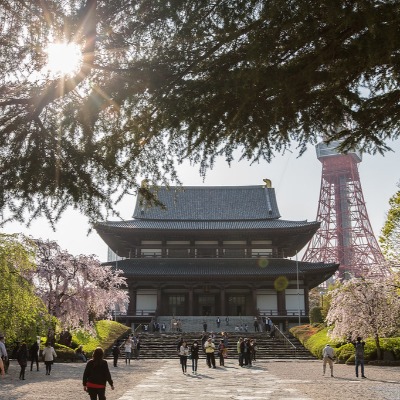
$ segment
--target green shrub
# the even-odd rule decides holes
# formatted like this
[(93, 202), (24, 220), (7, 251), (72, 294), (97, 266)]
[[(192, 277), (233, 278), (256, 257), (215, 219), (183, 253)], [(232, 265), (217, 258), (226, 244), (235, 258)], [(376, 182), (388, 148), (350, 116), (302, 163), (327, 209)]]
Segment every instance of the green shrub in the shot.
[(54, 346), (54, 348), (57, 354), (57, 359), (55, 360), (62, 361), (74, 361), (76, 358), (75, 351), (69, 347), (67, 346), (56, 343)]
[[(322, 358), (322, 350), (327, 343), (334, 347), (336, 358), (339, 363), (354, 364), (354, 348), (353, 344), (341, 341), (334, 341), (328, 336), (329, 329), (321, 325), (316, 326), (308, 325), (297, 326), (289, 330), (315, 357)], [(380, 339), (380, 344), (382, 351), (388, 351), (392, 352), (396, 360), (400, 360), (400, 337), (394, 337), (390, 338), (384, 338)], [(375, 342), (372, 338), (365, 340), (365, 361), (368, 362), (377, 359), (377, 351)]]
[(336, 360), (337, 359), (339, 363), (347, 363), (347, 362), (351, 357), (352, 359), (352, 363), (354, 363), (354, 346), (351, 344), (344, 344), (346, 345), (342, 345), (335, 349)]
[(320, 324), (324, 322), (324, 319), (322, 315), (322, 308), (318, 306), (311, 308), (309, 314), (310, 323), (314, 325), (315, 324)]
[(73, 336), (72, 341), (76, 349), (81, 343), (84, 350), (88, 357), (92, 357), (91, 356), (96, 347), (102, 347), (106, 351), (111, 348), (114, 342), (119, 338), (126, 335), (131, 331), (129, 327), (114, 321), (106, 320), (96, 322), (94, 327), (95, 335), (92, 335), (85, 331), (79, 331), (73, 332)]

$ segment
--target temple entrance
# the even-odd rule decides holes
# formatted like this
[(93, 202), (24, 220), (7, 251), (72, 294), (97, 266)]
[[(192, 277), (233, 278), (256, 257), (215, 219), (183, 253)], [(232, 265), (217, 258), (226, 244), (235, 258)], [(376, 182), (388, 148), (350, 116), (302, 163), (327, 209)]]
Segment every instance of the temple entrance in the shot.
[(199, 314), (203, 316), (215, 315), (216, 314), (215, 305), (215, 295), (211, 295), (209, 294), (205, 295), (201, 294), (198, 298)]
[(168, 314), (171, 315), (185, 315), (185, 304), (186, 302), (185, 295), (172, 295), (168, 296)]
[(239, 316), (246, 315), (246, 296), (229, 296), (228, 299), (228, 311), (229, 315), (234, 316)]

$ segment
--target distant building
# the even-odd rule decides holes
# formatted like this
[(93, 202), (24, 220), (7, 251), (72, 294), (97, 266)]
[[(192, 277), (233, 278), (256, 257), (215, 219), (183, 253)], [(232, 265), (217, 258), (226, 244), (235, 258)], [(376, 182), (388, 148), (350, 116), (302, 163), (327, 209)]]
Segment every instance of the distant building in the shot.
[(319, 227), (319, 222), (281, 220), (274, 190), (268, 181), (266, 186), (208, 187), (159, 188), (158, 197), (167, 209), (142, 206), (138, 198), (132, 221), (100, 222), (94, 228), (116, 255), (123, 259), (106, 263), (121, 269), (127, 278), (130, 301), (126, 318), (128, 324), (156, 316), (218, 316), (272, 316), (274, 320), (289, 323), (299, 321), (299, 310), (303, 322), (308, 321), (308, 291), (333, 275), (339, 267), (337, 263), (303, 262), (289, 259), (302, 249), (312, 237)]

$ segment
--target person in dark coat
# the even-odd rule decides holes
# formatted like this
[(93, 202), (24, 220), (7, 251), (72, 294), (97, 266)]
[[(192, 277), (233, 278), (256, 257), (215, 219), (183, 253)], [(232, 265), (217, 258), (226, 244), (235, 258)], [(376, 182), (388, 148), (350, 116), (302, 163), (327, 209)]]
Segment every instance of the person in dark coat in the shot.
[(112, 349), (113, 359), (113, 366), (116, 367), (117, 367), (118, 359), (120, 355), (120, 349), (117, 342), (115, 344)]
[(16, 357), (21, 369), (20, 370), (19, 380), (25, 380), (25, 371), (27, 366), (28, 360), (28, 350), (27, 346), (25, 342), (23, 342), (20, 346), (17, 352), (17, 357)]
[(97, 347), (93, 353), (93, 358), (87, 362), (85, 370), (83, 376), (83, 384), (84, 390), (88, 392), (90, 396), (90, 400), (106, 400), (105, 394), (106, 386), (107, 381), (113, 391), (114, 389), (113, 380), (112, 380), (107, 361), (103, 359), (104, 355), (104, 351), (101, 347)]
[(192, 373), (195, 375), (197, 375), (197, 370), (199, 355), (199, 344), (197, 340), (193, 342), (193, 343), (190, 350), (190, 354), (192, 362)]
[(39, 370), (39, 345), (37, 341), (35, 341), (30, 347), (29, 352), (30, 354), (31, 364), (30, 368), (31, 372), (33, 368), (33, 364), (36, 363), (37, 369), (38, 372)]

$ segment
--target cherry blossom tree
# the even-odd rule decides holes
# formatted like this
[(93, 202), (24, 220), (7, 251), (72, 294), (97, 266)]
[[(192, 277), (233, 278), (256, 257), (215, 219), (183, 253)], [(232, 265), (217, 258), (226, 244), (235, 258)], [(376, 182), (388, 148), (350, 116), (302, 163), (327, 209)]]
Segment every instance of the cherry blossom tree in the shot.
[(56, 242), (37, 240), (37, 269), (35, 280), (39, 294), (45, 303), (50, 314), (59, 320), (62, 328), (89, 328), (91, 323), (96, 319), (110, 317), (110, 312), (117, 303), (122, 310), (128, 298), (125, 288), (125, 280), (120, 271), (107, 266), (102, 266), (98, 260), (92, 255), (84, 255), (74, 256), (59, 247)]
[(392, 335), (399, 328), (400, 306), (398, 277), (392, 274), (379, 277), (369, 276), (351, 279), (345, 282), (331, 292), (332, 298), (330, 308), (327, 315), (326, 322), (333, 328), (330, 332), (331, 337), (336, 338), (351, 338), (353, 341), (357, 336), (366, 337), (373, 337), (375, 341), (377, 349), (377, 357), (381, 358), (380, 338)]

